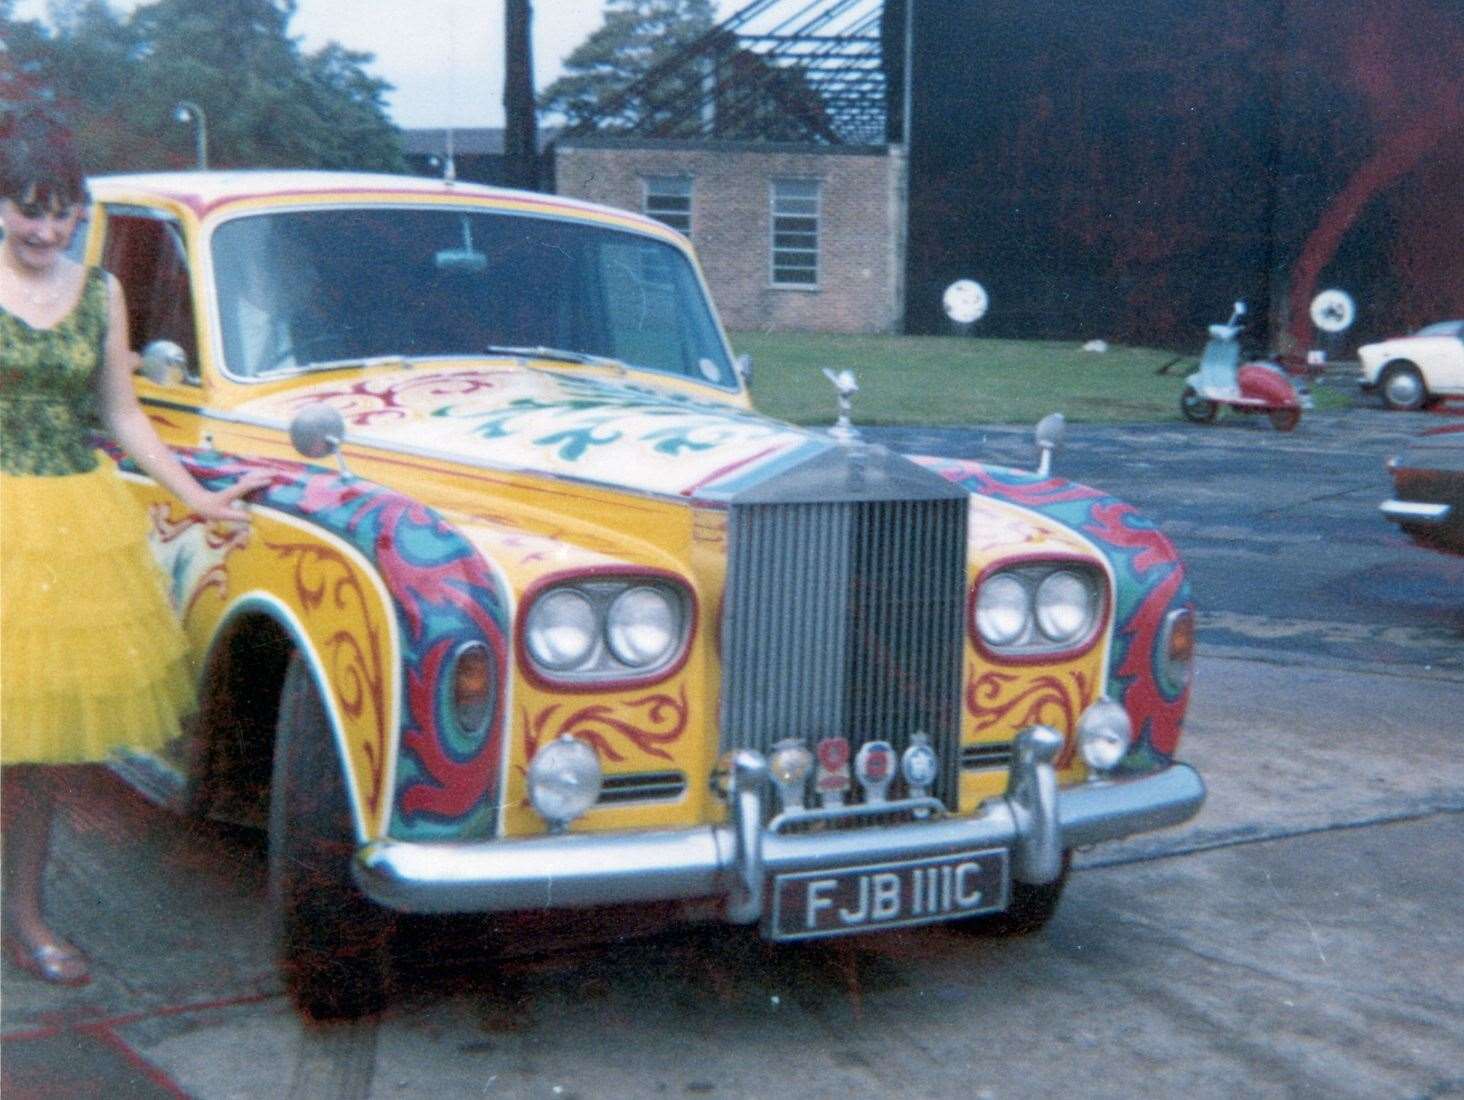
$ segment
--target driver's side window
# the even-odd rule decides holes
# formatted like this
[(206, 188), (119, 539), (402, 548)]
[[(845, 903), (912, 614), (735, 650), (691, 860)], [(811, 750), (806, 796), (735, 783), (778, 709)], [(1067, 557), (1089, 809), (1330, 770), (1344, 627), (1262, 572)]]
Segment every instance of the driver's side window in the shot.
[(126, 297), (130, 348), (138, 353), (159, 339), (177, 345), (183, 352), (185, 377), (170, 380), (197, 382), (198, 351), (185, 246), (181, 225), (168, 215), (147, 208), (118, 206), (108, 208), (101, 264), (119, 279)]

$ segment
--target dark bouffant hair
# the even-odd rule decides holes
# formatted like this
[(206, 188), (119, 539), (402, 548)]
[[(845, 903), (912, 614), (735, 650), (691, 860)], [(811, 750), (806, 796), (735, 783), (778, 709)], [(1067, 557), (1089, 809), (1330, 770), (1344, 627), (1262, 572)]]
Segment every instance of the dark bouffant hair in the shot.
[(59, 208), (85, 204), (90, 201), (84, 174), (69, 130), (54, 119), (43, 115), (11, 115), (0, 117), (0, 196), (16, 202), (31, 202)]

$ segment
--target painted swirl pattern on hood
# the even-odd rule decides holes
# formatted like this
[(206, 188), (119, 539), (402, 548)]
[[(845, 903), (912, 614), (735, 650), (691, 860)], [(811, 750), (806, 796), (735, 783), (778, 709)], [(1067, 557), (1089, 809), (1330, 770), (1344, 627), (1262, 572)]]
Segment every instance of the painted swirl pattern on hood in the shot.
[(284, 423), (308, 404), (327, 403), (343, 414), (351, 443), (423, 451), (502, 469), (528, 469), (601, 483), (616, 488), (674, 496), (718, 498), (728, 492), (725, 482), (761, 479), (835, 445), (825, 436), (776, 422), (748, 410), (627, 381), (590, 378), (546, 369), (508, 366), (433, 370), (423, 368), (340, 383), (326, 383), (245, 403), (238, 413)]

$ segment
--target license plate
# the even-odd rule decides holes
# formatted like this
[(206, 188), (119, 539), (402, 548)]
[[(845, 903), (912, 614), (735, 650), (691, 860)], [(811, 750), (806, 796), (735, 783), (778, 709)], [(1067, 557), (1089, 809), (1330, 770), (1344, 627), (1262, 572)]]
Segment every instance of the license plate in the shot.
[(788, 873), (774, 876), (768, 935), (772, 940), (801, 940), (937, 922), (1003, 910), (1010, 898), (1007, 850), (993, 849), (832, 870)]

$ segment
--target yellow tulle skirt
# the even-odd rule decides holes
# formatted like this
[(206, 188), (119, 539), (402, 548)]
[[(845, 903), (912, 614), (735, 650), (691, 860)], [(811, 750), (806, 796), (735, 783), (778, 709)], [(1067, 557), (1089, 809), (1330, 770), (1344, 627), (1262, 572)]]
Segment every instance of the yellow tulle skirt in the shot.
[(106, 457), (89, 473), (56, 477), (0, 475), (0, 763), (76, 763), (102, 760), (119, 748), (154, 750), (179, 734), (181, 719), (194, 708), (192, 678), (184, 637), (166, 595), (163, 579), (148, 550), (146, 515)]

